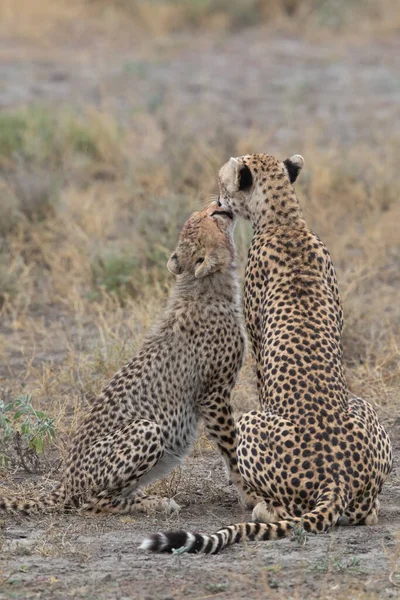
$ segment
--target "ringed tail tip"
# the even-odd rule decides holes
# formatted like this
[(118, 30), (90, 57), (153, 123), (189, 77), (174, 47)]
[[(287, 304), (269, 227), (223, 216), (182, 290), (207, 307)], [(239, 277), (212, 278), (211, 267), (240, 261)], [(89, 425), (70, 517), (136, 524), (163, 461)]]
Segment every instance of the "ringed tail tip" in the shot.
[(203, 552), (205, 541), (208, 537), (197, 533), (195, 534), (180, 530), (182, 531), (172, 531), (155, 533), (151, 535), (143, 541), (139, 547), (139, 549), (156, 553), (167, 552), (171, 552), (182, 549), (182, 552), (194, 553)]

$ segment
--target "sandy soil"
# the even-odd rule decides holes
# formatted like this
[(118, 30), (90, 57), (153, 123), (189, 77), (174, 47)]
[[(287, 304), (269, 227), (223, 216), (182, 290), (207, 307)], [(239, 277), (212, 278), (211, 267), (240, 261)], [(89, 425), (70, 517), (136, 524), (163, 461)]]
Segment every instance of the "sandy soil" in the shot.
[[(253, 543), (231, 547), (217, 556), (171, 555), (149, 555), (138, 549), (141, 540), (150, 532), (173, 528), (187, 528), (193, 531), (211, 532), (226, 524), (248, 519), (251, 515), (238, 503), (235, 490), (224, 484), (225, 479), (221, 462), (211, 451), (202, 457), (190, 458), (183, 470), (177, 501), (184, 505), (179, 515), (168, 518), (164, 516), (90, 517), (51, 515), (32, 519), (7, 517), (3, 524), (3, 544), (0, 565), (3, 582), (0, 598), (84, 598), (121, 600), (125, 598), (164, 600), (186, 598), (201, 599), (217, 597), (222, 599), (271, 598), (369, 598), (395, 598), (400, 596), (392, 582), (400, 584), (400, 573), (396, 573), (400, 551), (400, 508), (398, 500), (400, 488), (400, 465), (397, 457), (394, 471), (382, 494), (382, 510), (379, 525), (372, 527), (339, 527), (328, 534), (308, 537), (304, 547), (293, 538), (277, 542)], [(400, 449), (400, 419), (390, 430), (397, 455)]]

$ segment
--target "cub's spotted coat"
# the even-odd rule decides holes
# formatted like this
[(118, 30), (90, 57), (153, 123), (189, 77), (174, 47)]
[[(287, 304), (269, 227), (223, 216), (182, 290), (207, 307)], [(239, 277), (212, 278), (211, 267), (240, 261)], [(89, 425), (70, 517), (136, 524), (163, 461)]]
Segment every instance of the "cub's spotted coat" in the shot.
[(0, 509), (28, 513), (51, 508), (81, 508), (93, 513), (108, 512), (126, 513), (131, 511), (174, 510), (178, 508), (174, 501), (142, 494), (137, 488), (165, 475), (187, 454), (197, 434), (199, 423), (203, 420), (209, 436), (217, 445), (227, 463), (234, 481), (239, 484), (236, 450), (236, 431), (229, 398), (244, 357), (245, 341), (235, 264), (232, 214), (213, 203), (206, 210), (194, 214), (185, 224), (176, 250), (169, 260), (168, 267), (178, 278), (162, 320), (150, 334), (137, 355), (116, 374), (94, 403), (78, 429), (73, 441), (59, 488), (49, 497), (23, 502), (5, 498), (0, 499)]
[(372, 407), (360, 398), (349, 398), (343, 371), (342, 346), (342, 313), (334, 269), (327, 248), (308, 227), (303, 217), (292, 185), (304, 162), (298, 154), (282, 163), (272, 156), (256, 154), (231, 159), (219, 172), (220, 205), (252, 221), (254, 235), (249, 252), (245, 281), (244, 305), (247, 328), (257, 364), (257, 377), (261, 409), (244, 415), (239, 422), (238, 445), (239, 470), (248, 486), (264, 500), (253, 510), (253, 522), (228, 526), (210, 536), (183, 532), (156, 534), (144, 543), (144, 547), (156, 551), (168, 551), (185, 545), (189, 552), (215, 553), (230, 544), (244, 540), (268, 540), (291, 535), (295, 526), (314, 533), (327, 531), (333, 524), (376, 524), (379, 506), (378, 495), (392, 467), (391, 444)]

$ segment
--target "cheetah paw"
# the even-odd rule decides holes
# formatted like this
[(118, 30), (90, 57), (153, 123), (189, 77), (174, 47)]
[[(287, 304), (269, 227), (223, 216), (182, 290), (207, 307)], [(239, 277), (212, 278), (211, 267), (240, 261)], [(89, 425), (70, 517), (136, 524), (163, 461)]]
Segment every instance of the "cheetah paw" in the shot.
[(375, 505), (374, 507), (368, 515), (365, 520), (365, 524), (368, 526), (372, 526), (377, 524), (378, 522), (378, 517), (380, 506), (380, 502), (377, 498), (375, 501)]
[(365, 521), (365, 525), (369, 526), (373, 526), (377, 524), (378, 522), (378, 515), (376, 510), (372, 510), (366, 518)]
[(260, 501), (254, 508), (252, 512), (252, 521), (266, 523), (275, 522), (279, 521), (279, 517), (278, 517), (277, 513), (269, 509), (267, 505), (264, 501)]
[(180, 512), (181, 508), (181, 506), (172, 499), (167, 499), (167, 504), (166, 511), (168, 515), (177, 514)]
[(148, 514), (159, 513), (163, 513), (167, 515), (178, 514), (181, 508), (173, 499), (165, 498), (158, 498), (152, 497), (151, 499), (147, 498), (143, 503), (142, 510)]

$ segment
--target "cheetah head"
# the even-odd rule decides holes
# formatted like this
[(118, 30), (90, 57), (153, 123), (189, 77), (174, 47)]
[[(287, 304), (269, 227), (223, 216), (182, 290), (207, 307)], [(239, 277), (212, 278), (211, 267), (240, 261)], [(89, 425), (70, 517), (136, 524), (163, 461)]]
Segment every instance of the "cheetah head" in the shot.
[(231, 159), (221, 167), (218, 175), (219, 191), (219, 202), (220, 206), (229, 208), (235, 214), (251, 220), (257, 212), (261, 206), (265, 207), (265, 201), (268, 195), (272, 196), (280, 191), (294, 183), (304, 163), (303, 156), (295, 155), (282, 162), (270, 155), (262, 154), (251, 154)]
[(212, 202), (205, 210), (193, 213), (184, 226), (180, 235), (178, 245), (167, 264), (169, 271), (174, 274), (199, 279), (227, 269), (233, 265), (235, 258), (235, 248), (233, 239), (234, 221), (234, 216), (230, 210), (221, 208), (216, 202)]

